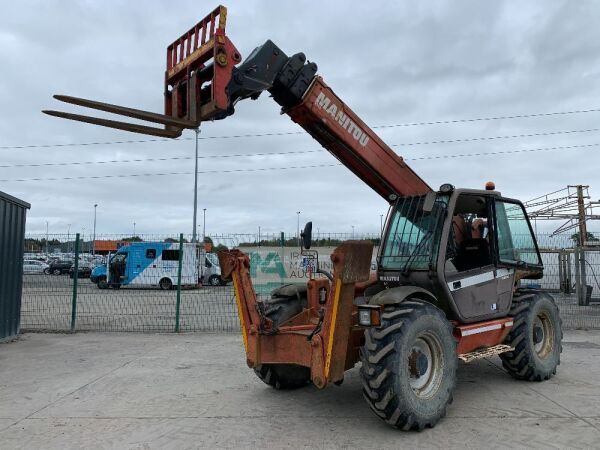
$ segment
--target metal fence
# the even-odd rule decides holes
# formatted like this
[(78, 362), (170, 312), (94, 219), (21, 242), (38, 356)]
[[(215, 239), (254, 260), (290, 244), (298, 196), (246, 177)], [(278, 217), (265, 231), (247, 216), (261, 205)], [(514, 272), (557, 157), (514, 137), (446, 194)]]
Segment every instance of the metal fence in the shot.
[[(161, 235), (127, 236), (123, 235), (97, 236), (95, 243), (90, 239), (78, 239), (73, 235), (28, 236), (25, 241), (25, 258), (31, 265), (25, 264), (22, 303), (22, 329), (52, 331), (127, 331), (150, 332), (199, 331), (239, 331), (236, 304), (231, 284), (213, 286), (206, 276), (200, 286), (189, 279), (190, 261), (183, 250), (181, 260), (171, 260), (160, 270), (172, 272), (172, 286), (160, 286), (160, 278), (140, 261), (135, 283), (123, 283), (120, 288), (101, 289), (90, 277), (89, 268), (95, 265), (105, 266), (107, 248), (113, 251), (119, 246), (130, 242), (143, 241), (149, 250), (162, 251), (160, 245), (187, 243), (192, 236)], [(525, 280), (523, 284), (553, 292), (560, 309), (565, 328), (600, 328), (600, 312), (598, 276), (600, 272), (600, 249), (585, 249), (583, 255), (568, 247), (569, 241), (563, 238), (555, 240), (547, 236), (538, 236), (545, 268), (544, 277), (540, 280)], [(281, 240), (281, 235), (223, 234), (211, 236), (212, 246), (239, 247), (250, 256), (253, 283), (259, 296), (267, 296), (272, 289), (284, 283), (303, 281), (308, 277), (301, 265), (296, 237)], [(314, 237), (323, 264), (327, 265), (333, 249), (344, 239), (371, 239), (378, 245), (378, 236), (346, 233), (323, 233)], [(56, 265), (38, 266), (32, 262), (50, 256), (73, 262), (60, 268)], [(205, 266), (204, 254), (200, 254), (197, 276), (202, 277)], [(587, 286), (591, 286), (591, 296), (586, 296), (587, 302), (582, 302), (582, 295), (590, 292)], [(78, 264), (77, 272), (73, 269), (75, 260)], [(373, 262), (375, 268), (376, 247), (374, 251)], [(138, 262), (131, 261), (135, 267)]]

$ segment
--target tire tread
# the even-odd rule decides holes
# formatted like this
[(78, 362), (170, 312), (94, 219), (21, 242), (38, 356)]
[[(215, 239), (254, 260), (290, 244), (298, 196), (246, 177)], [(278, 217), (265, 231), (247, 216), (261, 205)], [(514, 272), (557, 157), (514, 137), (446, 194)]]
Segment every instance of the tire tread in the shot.
[[(365, 333), (365, 343), (360, 352), (362, 366), (360, 372), (363, 383), (363, 395), (372, 411), (386, 422), (396, 428), (404, 430), (421, 430), (427, 427), (433, 427), (446, 413), (447, 406), (452, 400), (452, 393), (456, 380), (454, 364), (453, 377), (448, 390), (450, 395), (446, 395), (447, 400), (439, 409), (435, 417), (421, 418), (411, 410), (405, 410), (400, 401), (400, 393), (396, 392), (395, 384), (397, 357), (396, 342), (403, 334), (408, 333), (411, 325), (418, 318), (424, 315), (433, 315), (447, 323), (450, 339), (452, 329), (443, 312), (430, 303), (416, 298), (411, 298), (404, 302), (396, 305), (386, 305), (382, 317), (382, 327), (368, 329)], [(455, 342), (451, 339), (453, 348)]]

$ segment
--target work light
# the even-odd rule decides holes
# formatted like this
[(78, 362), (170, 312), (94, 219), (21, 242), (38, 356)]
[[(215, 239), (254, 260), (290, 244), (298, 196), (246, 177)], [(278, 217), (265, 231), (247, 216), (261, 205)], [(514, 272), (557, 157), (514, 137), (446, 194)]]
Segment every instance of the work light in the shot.
[(358, 324), (364, 327), (379, 326), (381, 323), (380, 313), (381, 309), (380, 305), (358, 305)]

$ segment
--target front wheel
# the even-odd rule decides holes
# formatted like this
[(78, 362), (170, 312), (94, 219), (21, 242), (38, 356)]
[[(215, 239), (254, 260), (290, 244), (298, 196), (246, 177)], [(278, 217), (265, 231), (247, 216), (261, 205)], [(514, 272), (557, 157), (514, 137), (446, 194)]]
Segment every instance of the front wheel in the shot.
[(99, 289), (108, 289), (109, 286), (107, 282), (106, 277), (102, 276), (104, 277), (100, 277), (97, 282), (97, 285)]
[(562, 328), (558, 309), (552, 297), (545, 293), (538, 292), (515, 297), (509, 315), (513, 317), (513, 326), (505, 342), (516, 350), (503, 353), (499, 355), (507, 372), (516, 379), (532, 381), (538, 381), (547, 380), (556, 374), (557, 367), (560, 363), (560, 354), (562, 350)]
[(457, 362), (455, 341), (452, 335), (452, 328), (442, 311), (431, 304), (417, 299), (409, 299), (397, 305), (386, 306), (382, 315), (382, 325), (377, 328), (370, 328), (365, 331), (365, 344), (361, 349), (361, 374), (364, 397), (373, 411), (390, 425), (405, 430), (421, 430), (426, 427), (432, 427), (445, 415), (447, 405), (452, 402), (452, 396), (456, 381)]

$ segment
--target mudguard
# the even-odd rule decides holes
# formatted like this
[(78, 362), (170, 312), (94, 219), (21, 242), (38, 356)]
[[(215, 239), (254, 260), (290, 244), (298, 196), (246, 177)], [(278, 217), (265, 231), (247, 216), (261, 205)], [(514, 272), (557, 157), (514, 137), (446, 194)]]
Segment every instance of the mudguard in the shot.
[(411, 297), (416, 297), (430, 302), (436, 304), (438, 299), (429, 291), (420, 287), (414, 286), (401, 286), (383, 290), (372, 296), (368, 302), (371, 305), (386, 305), (397, 304)]

